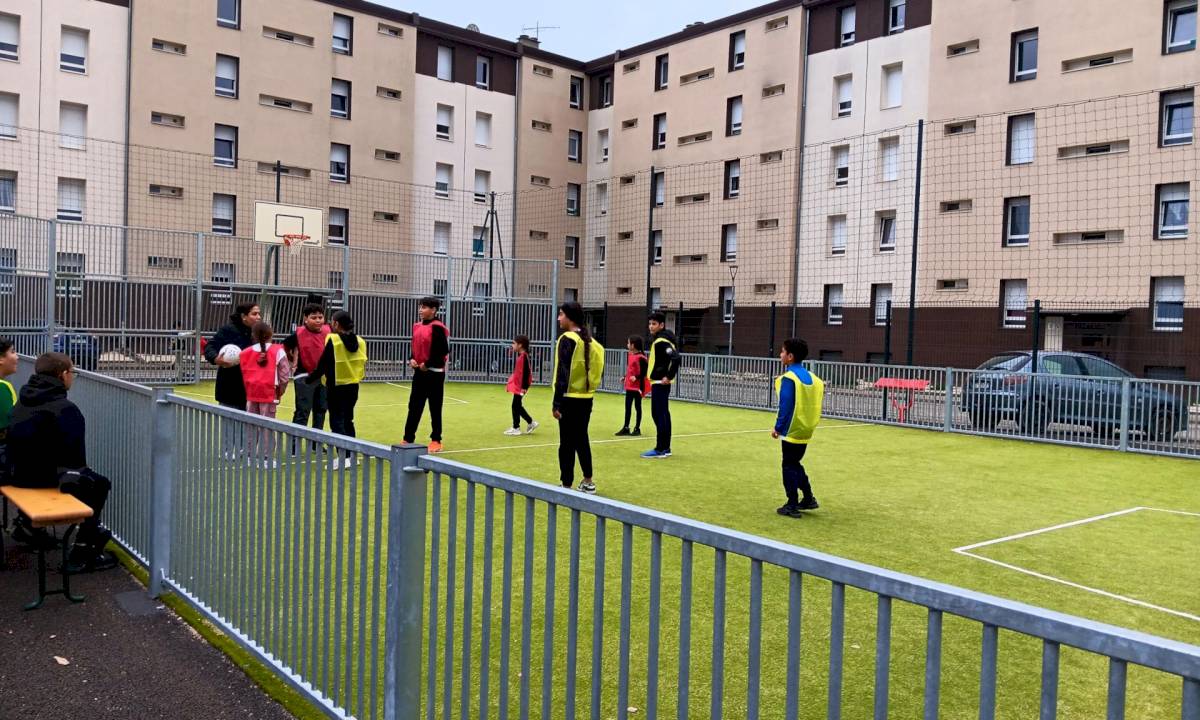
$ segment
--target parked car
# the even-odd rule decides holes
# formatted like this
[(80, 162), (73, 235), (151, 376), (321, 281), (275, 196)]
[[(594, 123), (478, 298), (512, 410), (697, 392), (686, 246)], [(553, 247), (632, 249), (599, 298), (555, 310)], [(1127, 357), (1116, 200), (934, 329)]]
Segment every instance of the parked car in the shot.
[(100, 354), (99, 347), (99, 341), (97, 337), (78, 331), (64, 328), (60, 328), (52, 335), (52, 351), (64, 353), (69, 356), (77, 367), (86, 371), (93, 371), (97, 369)]
[[(1015, 421), (1023, 433), (1041, 435), (1051, 423), (1090, 426), (1094, 435), (1110, 436), (1121, 424), (1123, 381), (1134, 377), (1131, 373), (1104, 359), (1084, 353), (1053, 351), (1038, 352), (1036, 376), (1032, 371), (1034, 363), (1032, 351), (1015, 351), (998, 354), (971, 372), (963, 384), (961, 407), (970, 417), (974, 429), (991, 432), (1003, 420)], [(1170, 394), (1164, 385), (1148, 382), (1130, 382), (1128, 427), (1144, 436), (1157, 440), (1170, 440), (1176, 433), (1187, 429), (1189, 408), (1185, 399)]]

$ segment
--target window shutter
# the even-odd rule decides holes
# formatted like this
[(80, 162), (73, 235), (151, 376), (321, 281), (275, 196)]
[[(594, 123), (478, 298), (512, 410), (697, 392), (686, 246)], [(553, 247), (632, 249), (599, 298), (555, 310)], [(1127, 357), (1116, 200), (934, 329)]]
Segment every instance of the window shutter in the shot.
[(475, 176), (475, 193), (488, 193), (488, 175), (486, 172), (476, 171)]
[(842, 9), (841, 16), (841, 33), (843, 36), (855, 33), (856, 17), (856, 11), (855, 7), (852, 6)]
[(64, 28), (62, 32), (62, 53), (86, 58), (87, 36), (84, 32), (72, 29)]
[(835, 250), (844, 250), (846, 246), (847, 226), (845, 217), (834, 218), (832, 225), (832, 242), (831, 247)]
[(1185, 298), (1185, 292), (1184, 279), (1181, 277), (1163, 277), (1154, 279), (1155, 302), (1184, 302)]
[(886, 95), (888, 107), (895, 107), (900, 105), (902, 101), (902, 68), (898, 67), (886, 69)]
[(1011, 163), (1016, 164), (1033, 162), (1035, 155), (1035, 126), (1033, 117), (1021, 117), (1013, 119), (1012, 128), (1012, 134), (1010, 141)]
[(348, 16), (334, 15), (333, 22), (333, 33), (334, 37), (350, 39), (351, 35), (351, 20)]
[(852, 99), (852, 82), (850, 78), (844, 78), (838, 81), (838, 99), (840, 103), (850, 102)]
[(233, 220), (234, 202), (233, 196), (221, 194), (215, 194), (213, 197), (213, 216), (215, 219), (228, 220)]
[(436, 121), (438, 125), (443, 125), (448, 127), (451, 123), (451, 118), (452, 114), (451, 109), (447, 106), (439, 105), (437, 108), (437, 116)]
[(1004, 298), (1005, 308), (1011, 310), (1025, 310), (1027, 303), (1027, 281), (1006, 281), (1004, 285)]
[(735, 54), (740, 54), (745, 53), (745, 33), (739, 33), (734, 37), (733, 48)]
[(60, 179), (58, 189), (58, 203), (59, 209), (72, 211), (82, 213), (84, 208), (85, 184), (83, 180), (71, 179)]
[(491, 142), (491, 119), (489, 115), (477, 114), (476, 119), (476, 124), (475, 143), (478, 145), (489, 146)]
[(741, 98), (737, 98), (731, 103), (730, 114), (730, 120), (733, 125), (739, 125), (742, 123), (743, 111), (743, 103)]
[(17, 17), (8, 15), (0, 15), (0, 43), (4, 43), (12, 45), (19, 45), (19, 20)]

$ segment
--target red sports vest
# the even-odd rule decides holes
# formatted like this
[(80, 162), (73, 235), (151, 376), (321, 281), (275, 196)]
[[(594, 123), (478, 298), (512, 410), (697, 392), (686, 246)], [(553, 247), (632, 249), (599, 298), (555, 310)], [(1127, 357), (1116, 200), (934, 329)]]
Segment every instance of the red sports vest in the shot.
[(257, 343), (241, 351), (240, 358), (240, 366), (246, 392), (247, 402), (270, 403), (276, 401), (277, 362), (281, 346), (277, 344), (269, 345), (266, 352), (266, 363), (260, 366), (258, 360), (262, 353), (257, 349), (261, 346)]
[(519, 352), (516, 357), (514, 368), (508, 380), (506, 387), (507, 392), (511, 394), (523, 394), (526, 390), (523, 386), (523, 375), (526, 365), (529, 361), (529, 357), (527, 353)]
[(319, 333), (313, 333), (303, 325), (296, 330), (301, 368), (304, 372), (312, 372), (317, 369), (326, 344), (326, 340), (331, 331), (330, 325), (323, 325)]
[(647, 377), (643, 377), (642, 382), (638, 382), (637, 378), (641, 370), (639, 362), (647, 357), (642, 353), (628, 353), (627, 368), (624, 385), (625, 390), (630, 391), (636, 391), (645, 394), (649, 392), (649, 388), (648, 371)]
[(440, 320), (435, 320), (428, 324), (418, 322), (414, 324), (412, 335), (412, 357), (419, 364), (427, 363), (430, 357), (432, 343), (433, 327), (438, 326), (444, 331), (448, 342), (450, 335), (445, 325)]

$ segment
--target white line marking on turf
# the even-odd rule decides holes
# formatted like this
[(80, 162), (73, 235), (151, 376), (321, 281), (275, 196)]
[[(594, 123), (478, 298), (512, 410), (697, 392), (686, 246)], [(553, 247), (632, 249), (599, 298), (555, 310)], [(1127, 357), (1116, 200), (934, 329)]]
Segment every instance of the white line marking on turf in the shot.
[(1200, 616), (1151, 603), (1032, 570), (974, 553), (973, 549), (1028, 537), (1048, 532), (1119, 516), (1139, 511), (1154, 511), (1194, 517), (1200, 517), (1200, 513), (1139, 506), (1057, 525), (964, 546), (952, 549), (955, 553), (1024, 574), (1134, 605), (1162, 612), (1193, 621), (1200, 622)]
[[(173, 390), (174, 394), (215, 402), (214, 398), (211, 395), (199, 393), (177, 390)], [(371, 404), (360, 404), (355, 407), (366, 408), (377, 408), (406, 407), (407, 403)], [(284, 401), (279, 404), (280, 408), (294, 409), (294, 403), (289, 402), (287, 396), (285, 395)]]
[[(411, 391), (410, 385), (405, 385), (389, 381), (386, 384), (390, 386), (402, 389), (407, 391)], [(444, 395), (444, 398), (465, 405), (471, 404), (467, 401), (463, 400), (446, 395)]]
[[(442, 451), (441, 455), (472, 453), (506, 450), (543, 448), (548, 447), (558, 447), (558, 442), (551, 443), (526, 444)], [(769, 434), (769, 430), (760, 429), (682, 434), (675, 434), (673, 438), (687, 438), (757, 433)], [(644, 442), (653, 441), (654, 437), (652, 432), (645, 435), (616, 439), (591, 440), (590, 445), (632, 442)], [(823, 429), (830, 429), (844, 427), (854, 427), (868, 424), (864, 423), (831, 426)]]

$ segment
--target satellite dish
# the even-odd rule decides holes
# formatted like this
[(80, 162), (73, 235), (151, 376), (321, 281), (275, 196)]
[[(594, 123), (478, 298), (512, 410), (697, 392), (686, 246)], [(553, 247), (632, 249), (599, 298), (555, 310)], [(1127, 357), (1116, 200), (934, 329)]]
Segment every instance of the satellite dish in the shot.
[(479, 27), (476, 24), (472, 23), (468, 25), (467, 26), (467, 30), (479, 33), (480, 31)]

